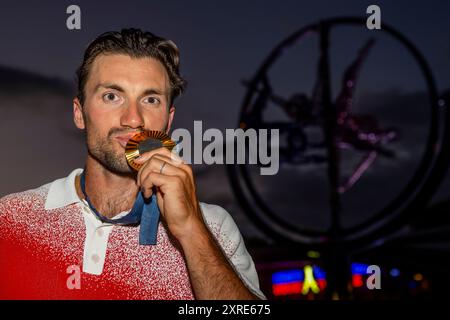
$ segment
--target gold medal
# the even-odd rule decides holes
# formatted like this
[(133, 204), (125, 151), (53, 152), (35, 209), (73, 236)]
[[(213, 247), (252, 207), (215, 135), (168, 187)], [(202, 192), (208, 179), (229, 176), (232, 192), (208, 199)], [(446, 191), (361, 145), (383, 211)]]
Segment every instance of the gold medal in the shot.
[(128, 141), (125, 149), (125, 153), (127, 161), (130, 166), (137, 171), (141, 168), (143, 164), (138, 164), (134, 162), (135, 159), (144, 153), (161, 147), (164, 147), (171, 151), (175, 145), (175, 142), (165, 133), (161, 131), (151, 130), (137, 133)]

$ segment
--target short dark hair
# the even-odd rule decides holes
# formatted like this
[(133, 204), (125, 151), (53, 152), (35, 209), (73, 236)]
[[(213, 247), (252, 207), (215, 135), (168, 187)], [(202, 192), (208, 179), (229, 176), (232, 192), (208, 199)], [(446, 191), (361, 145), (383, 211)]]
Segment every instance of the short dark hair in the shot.
[(184, 91), (187, 82), (181, 76), (179, 70), (179, 51), (174, 42), (157, 36), (149, 32), (145, 32), (139, 29), (130, 28), (119, 31), (112, 31), (104, 33), (99, 36), (90, 43), (85, 51), (83, 60), (81, 65), (76, 72), (78, 88), (77, 96), (83, 106), (85, 99), (85, 93), (84, 91), (91, 67), (96, 57), (102, 54), (124, 54), (134, 58), (143, 58), (148, 57), (156, 59), (163, 64), (168, 74), (171, 88), (170, 97), (170, 103)]

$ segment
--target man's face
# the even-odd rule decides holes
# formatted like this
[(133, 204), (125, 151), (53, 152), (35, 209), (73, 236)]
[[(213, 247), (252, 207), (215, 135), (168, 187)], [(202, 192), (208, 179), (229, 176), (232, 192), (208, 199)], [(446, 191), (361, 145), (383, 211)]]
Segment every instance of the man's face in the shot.
[(142, 130), (158, 130), (168, 132), (173, 118), (175, 108), (169, 105), (170, 91), (169, 77), (163, 65), (157, 60), (150, 58), (134, 58), (124, 55), (114, 54), (116, 55), (100, 55), (93, 62), (85, 88), (85, 102), (82, 107), (78, 99), (74, 99), (74, 120), (78, 128), (86, 130), (88, 155), (110, 171), (120, 174), (129, 174), (133, 170), (128, 166), (125, 156), (125, 147), (129, 137)]

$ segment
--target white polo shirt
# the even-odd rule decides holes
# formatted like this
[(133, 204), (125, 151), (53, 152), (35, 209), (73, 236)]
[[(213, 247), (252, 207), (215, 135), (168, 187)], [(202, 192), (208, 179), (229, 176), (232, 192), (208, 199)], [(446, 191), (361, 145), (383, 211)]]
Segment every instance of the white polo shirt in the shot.
[[(85, 234), (82, 265), (82, 272), (95, 275), (101, 275), (104, 269), (107, 254), (110, 235), (115, 228), (124, 228), (124, 227), (101, 222), (91, 210), (86, 201), (79, 198), (75, 186), (75, 178), (83, 172), (83, 169), (76, 169), (70, 173), (68, 177), (57, 180), (40, 188), (49, 189), (45, 199), (45, 209), (50, 215), (55, 209), (57, 211), (69, 206), (76, 206), (81, 210), (85, 228)], [(259, 287), (259, 281), (253, 261), (246, 248), (242, 237), (235, 223), (230, 215), (221, 207), (204, 203), (200, 203), (202, 212), (205, 220), (212, 233), (215, 237), (238, 274), (250, 290), (260, 297), (265, 298)], [(160, 233), (168, 232), (161, 223), (158, 230), (158, 238), (165, 236)], [(114, 218), (117, 219), (127, 214), (129, 212), (122, 212)], [(158, 240), (157, 247), (160, 241)]]

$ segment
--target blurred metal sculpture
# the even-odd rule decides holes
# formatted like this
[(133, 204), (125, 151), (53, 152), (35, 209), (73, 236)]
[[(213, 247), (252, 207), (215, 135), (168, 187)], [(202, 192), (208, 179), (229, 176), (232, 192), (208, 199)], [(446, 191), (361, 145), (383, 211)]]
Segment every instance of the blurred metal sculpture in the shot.
[[(346, 280), (345, 275), (350, 251), (370, 247), (421, 214), (442, 180), (448, 166), (450, 134), (449, 128), (450, 114), (447, 108), (439, 107), (439, 99), (435, 82), (425, 59), (415, 46), (405, 37), (389, 25), (383, 24), (381, 32), (389, 36), (402, 45), (418, 66), (426, 87), (430, 119), (426, 144), (417, 169), (402, 191), (379, 212), (357, 225), (345, 228), (341, 222), (341, 196), (353, 187), (379, 156), (395, 160), (396, 151), (388, 145), (400, 136), (399, 129), (383, 127), (372, 114), (357, 114), (353, 112), (354, 94), (360, 71), (375, 43), (375, 39), (369, 39), (360, 49), (352, 63), (346, 67), (342, 80), (342, 87), (335, 101), (331, 99), (329, 46), (331, 29), (341, 25), (365, 28), (365, 18), (344, 17), (323, 20), (300, 29), (276, 46), (262, 64), (252, 79), (244, 83), (248, 90), (243, 102), (239, 122), (239, 128), (271, 129), (276, 128), (280, 130), (280, 136), (286, 140), (286, 144), (280, 147), (280, 163), (293, 165), (316, 164), (327, 164), (328, 193), (331, 225), (325, 232), (296, 226), (290, 221), (285, 221), (267, 204), (265, 199), (259, 194), (246, 165), (228, 165), (227, 169), (234, 192), (244, 210), (262, 231), (278, 242), (292, 242), (303, 248), (324, 250), (332, 280), (331, 286), (341, 292), (345, 292)], [(316, 81), (310, 98), (306, 93), (299, 92), (286, 99), (274, 92), (270, 81), (269, 70), (285, 51), (308, 35), (319, 36), (319, 58)], [(365, 154), (348, 177), (341, 177), (341, 152), (345, 148)], [(269, 102), (279, 107), (290, 121), (272, 121), (265, 119), (264, 113), (268, 107)], [(313, 126), (321, 128), (324, 139), (318, 142), (311, 142), (305, 129)]]
[[(398, 137), (398, 132), (395, 128), (382, 129), (374, 116), (367, 114), (356, 114), (352, 113), (354, 94), (361, 66), (367, 57), (376, 40), (370, 39), (360, 50), (354, 62), (346, 68), (342, 81), (342, 88), (334, 104), (337, 112), (337, 132), (338, 148), (343, 149), (352, 149), (366, 153), (363, 158), (343, 184), (339, 185), (339, 192), (343, 193), (353, 186), (379, 155), (391, 158), (395, 156), (395, 152), (384, 146)], [(261, 124), (261, 114), (269, 100), (280, 107), (292, 122), (291, 124), (271, 123), (275, 128), (278, 124), (280, 129), (285, 129), (287, 134), (287, 147), (281, 149), (282, 161), (299, 165), (312, 162), (317, 163), (327, 162), (327, 158), (319, 154), (315, 154), (307, 151), (326, 148), (326, 142), (314, 143), (309, 142), (305, 129), (311, 126), (320, 126), (323, 122), (323, 111), (320, 107), (320, 87), (321, 77), (318, 77), (311, 100), (305, 93), (295, 94), (286, 99), (274, 93), (267, 79), (262, 80), (263, 88), (254, 90), (260, 94), (254, 109), (240, 125), (242, 129), (248, 127), (248, 122), (252, 125)], [(249, 86), (248, 82), (244, 82), (245, 86)]]

